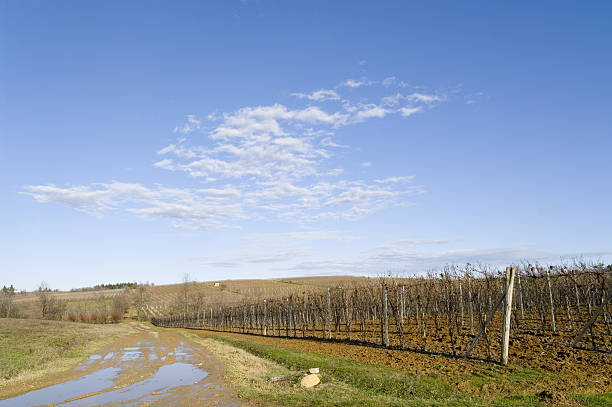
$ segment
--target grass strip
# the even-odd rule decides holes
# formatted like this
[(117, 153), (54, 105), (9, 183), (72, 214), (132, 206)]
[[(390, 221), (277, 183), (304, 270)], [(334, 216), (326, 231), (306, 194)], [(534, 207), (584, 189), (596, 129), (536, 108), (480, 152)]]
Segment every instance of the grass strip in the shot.
[[(590, 395), (577, 395), (564, 397), (560, 400), (549, 400), (544, 404), (536, 394), (506, 397), (484, 397), (472, 394), (461, 393), (444, 380), (424, 375), (417, 375), (385, 366), (373, 365), (319, 353), (296, 350), (236, 337), (213, 335), (208, 340), (217, 341), (274, 364), (276, 370), (260, 375), (260, 379), (269, 382), (269, 378), (283, 369), (288, 372), (304, 371), (312, 367), (320, 367), (322, 384), (314, 389), (300, 389), (294, 387), (294, 382), (269, 386), (265, 389), (238, 391), (246, 398), (270, 401), (283, 406), (368, 406), (374, 407), (399, 406), (506, 406), (522, 407), (533, 406), (567, 405), (597, 407), (610, 405), (610, 394)], [(538, 378), (539, 372), (528, 369), (518, 369), (504, 377), (491, 377), (490, 381), (503, 380), (509, 383)], [(189, 334), (194, 337), (203, 336), (207, 334)], [(466, 374), (467, 381), (474, 378)]]

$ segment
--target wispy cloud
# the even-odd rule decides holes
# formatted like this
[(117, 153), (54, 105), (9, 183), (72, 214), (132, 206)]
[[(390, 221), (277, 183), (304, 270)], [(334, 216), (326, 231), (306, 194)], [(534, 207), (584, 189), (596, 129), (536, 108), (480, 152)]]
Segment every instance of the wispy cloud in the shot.
[(322, 90), (315, 91), (309, 94), (301, 93), (293, 93), (292, 95), (302, 99), (308, 99), (314, 101), (336, 100), (341, 99), (339, 95), (335, 90), (320, 89)]
[(413, 93), (409, 95), (406, 98), (414, 102), (431, 103), (443, 101), (445, 97), (439, 95), (431, 94), (417, 93)]
[(241, 252), (230, 254), (216, 256), (191, 258), (191, 260), (201, 264), (215, 267), (232, 268), (248, 265), (260, 264), (281, 263), (293, 260), (301, 257), (310, 256), (309, 252), (299, 249), (290, 249), (286, 250), (278, 250), (267, 253), (255, 252)]
[(422, 107), (418, 106), (419, 107), (404, 107), (400, 109), (401, 115), (405, 117), (408, 117), (413, 115), (421, 111), (422, 111)]
[(160, 186), (149, 188), (139, 184), (131, 184), (112, 181), (106, 184), (100, 183), (87, 186), (59, 187), (52, 185), (26, 186), (23, 193), (31, 196), (38, 202), (53, 202), (65, 204), (77, 210), (93, 215), (100, 216), (106, 212), (122, 210), (135, 214), (142, 217), (165, 218), (171, 220), (176, 226), (201, 228), (224, 227), (229, 227), (231, 222), (247, 218), (237, 197), (228, 190), (224, 193), (220, 190), (199, 190), (165, 188)]
[(423, 250), (422, 246), (442, 246), (453, 241), (445, 239), (439, 240), (407, 240), (394, 242), (372, 248), (353, 258), (334, 258), (323, 260), (301, 262), (292, 267), (289, 271), (294, 272), (318, 274), (323, 273), (327, 274), (332, 273), (374, 275), (388, 273), (420, 273), (430, 270), (439, 269), (447, 264), (481, 263), (496, 266), (501, 266), (519, 262), (528, 259), (542, 258), (551, 255), (526, 246), (517, 246), (482, 249), (442, 250), (437, 251)]
[[(243, 219), (259, 220), (275, 219), (302, 224), (328, 220), (355, 220), (389, 207), (411, 205), (410, 198), (424, 192), (424, 188), (414, 183), (414, 176), (392, 174), (383, 179), (356, 178), (346, 171), (337, 159), (339, 149), (345, 149), (350, 146), (334, 141), (338, 129), (373, 120), (383, 120), (391, 115), (408, 116), (425, 108), (430, 109), (445, 98), (433, 93), (396, 93), (394, 99), (372, 98), (372, 92), (376, 86), (382, 93), (399, 84), (400, 80), (387, 78), (384, 83), (363, 79), (346, 81), (335, 89), (321, 89), (308, 93), (294, 93), (302, 102), (303, 106), (291, 107), (279, 103), (243, 107), (231, 112), (209, 114), (202, 119), (189, 114), (184, 123), (173, 130), (178, 134), (176, 141), (158, 150), (160, 159), (153, 164), (157, 168), (186, 174), (204, 185), (199, 188), (172, 188), (115, 182), (73, 186), (40, 185), (26, 186), (24, 192), (40, 202), (58, 202), (88, 213), (97, 215), (122, 210), (143, 217), (171, 218), (174, 225), (203, 228), (236, 226)], [(353, 88), (348, 96), (342, 94), (341, 88)], [(337, 100), (333, 109), (322, 102)], [(365, 85), (369, 85), (367, 93), (360, 93)], [(402, 103), (409, 103), (409, 107), (397, 107)], [(366, 162), (361, 165), (366, 168), (371, 165)]]
[(350, 88), (358, 88), (364, 86), (369, 85), (371, 82), (367, 80), (359, 80), (349, 79), (341, 83), (341, 87), (342, 86)]
[(353, 240), (356, 238), (343, 231), (335, 230), (309, 230), (305, 231), (272, 233), (267, 233), (249, 234), (242, 237), (253, 246), (284, 246), (297, 244), (301, 244), (305, 242), (310, 242), (327, 240), (336, 241), (348, 241)]
[(201, 124), (201, 120), (197, 119), (195, 115), (187, 115), (186, 120), (186, 122), (181, 126), (179, 126), (175, 127), (174, 131), (175, 133), (188, 134), (200, 129)]
[(612, 254), (612, 252), (603, 252), (583, 253), (579, 255), (572, 253), (555, 253), (539, 250), (531, 246), (517, 246), (465, 249), (444, 249), (444, 246), (457, 242), (457, 239), (405, 239), (391, 242), (373, 247), (351, 257), (338, 257), (305, 261), (297, 263), (286, 271), (290, 274), (294, 272), (316, 274), (347, 274), (370, 275), (413, 273), (423, 273), (429, 270), (439, 270), (447, 264), (484, 264), (495, 267), (501, 267), (522, 262), (558, 262), (564, 259), (574, 259), (578, 257), (595, 258)]

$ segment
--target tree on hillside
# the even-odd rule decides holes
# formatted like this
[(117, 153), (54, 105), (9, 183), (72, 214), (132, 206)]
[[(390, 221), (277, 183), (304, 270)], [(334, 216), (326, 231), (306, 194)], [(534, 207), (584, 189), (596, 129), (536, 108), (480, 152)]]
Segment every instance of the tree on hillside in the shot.
[(17, 310), (13, 302), (13, 298), (15, 294), (15, 290), (12, 284), (10, 287), (3, 286), (2, 290), (0, 292), (0, 317), (10, 318), (17, 316)]
[(61, 319), (64, 313), (66, 305), (53, 296), (52, 291), (46, 282), (42, 282), (39, 286), (36, 293), (38, 299), (38, 303), (42, 318), (47, 319)]
[(134, 305), (136, 312), (137, 319), (142, 320), (146, 319), (147, 315), (146, 310), (150, 301), (150, 291), (148, 285), (143, 284), (139, 284), (136, 288), (134, 294)]

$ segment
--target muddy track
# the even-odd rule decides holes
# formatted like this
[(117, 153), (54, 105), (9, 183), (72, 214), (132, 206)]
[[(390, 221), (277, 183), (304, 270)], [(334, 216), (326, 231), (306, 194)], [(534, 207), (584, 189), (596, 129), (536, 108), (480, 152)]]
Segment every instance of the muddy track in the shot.
[(133, 334), (124, 337), (102, 349), (71, 370), (55, 377), (48, 377), (35, 384), (36, 389), (23, 394), (13, 394), (8, 398), (0, 401), (0, 407), (59, 406), (63, 407), (86, 406), (202, 406), (233, 407), (246, 406), (231, 393), (222, 381), (222, 364), (199, 346), (176, 332), (159, 332), (135, 324)]

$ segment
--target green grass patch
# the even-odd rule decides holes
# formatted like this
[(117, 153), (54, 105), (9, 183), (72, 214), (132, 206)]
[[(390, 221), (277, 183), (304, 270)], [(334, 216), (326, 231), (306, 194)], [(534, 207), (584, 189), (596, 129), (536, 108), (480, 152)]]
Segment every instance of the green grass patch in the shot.
[(416, 375), (389, 367), (366, 364), (350, 360), (312, 352), (305, 352), (287, 349), (272, 345), (235, 338), (224, 337), (220, 340), (230, 345), (241, 348), (254, 355), (277, 363), (293, 371), (302, 371), (312, 367), (320, 367), (322, 385), (314, 391), (310, 390), (285, 394), (278, 400), (276, 395), (267, 395), (267, 397), (288, 406), (370, 406), (374, 407), (397, 406), (482, 406), (491, 404), (477, 396), (466, 394), (457, 394), (449, 384), (442, 380), (422, 375)]
[(603, 394), (587, 394), (573, 395), (573, 398), (581, 404), (588, 407), (608, 407), (612, 406), (612, 393), (605, 393)]
[[(274, 391), (258, 391), (251, 388), (242, 394), (248, 398), (264, 399), (285, 406), (369, 406), (376, 407), (399, 406), (449, 406), (540, 407), (555, 404), (541, 402), (537, 394), (519, 395), (507, 397), (497, 396), (483, 396), (462, 392), (448, 383), (444, 378), (415, 374), (385, 366), (369, 364), (318, 353), (295, 350), (235, 337), (215, 336), (214, 339), (234, 347), (240, 348), (256, 356), (273, 362), (290, 371), (304, 371), (312, 367), (321, 367), (321, 385), (314, 389), (289, 391), (278, 388)], [(487, 385), (515, 389), (517, 394), (527, 394), (539, 380), (554, 380), (556, 376), (538, 370), (514, 366), (504, 367), (495, 365), (478, 374), (455, 375), (448, 380), (465, 381), (479, 389)], [(612, 400), (610, 394), (567, 396), (567, 400), (576, 404), (591, 407), (612, 406)]]
[(466, 380), (472, 385), (481, 389), (485, 384), (498, 382), (504, 382), (511, 383), (519, 388), (526, 386), (528, 386), (538, 380), (548, 379), (546, 380), (556, 379), (556, 376), (545, 372), (525, 367), (504, 367), (497, 365), (491, 364), (491, 368), (487, 370), (472, 374), (464, 375), (462, 379)]

